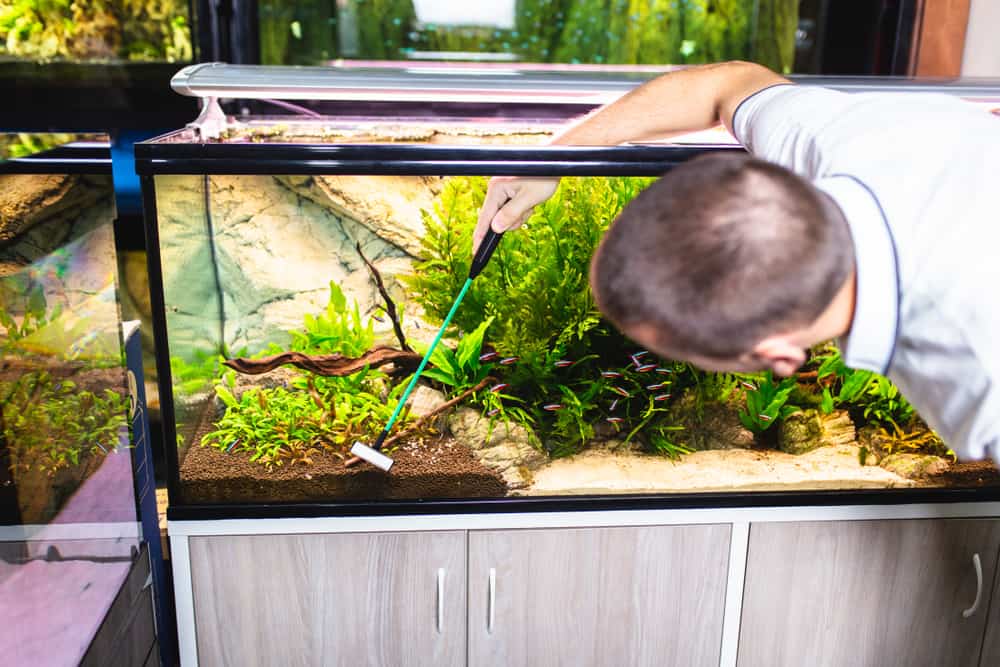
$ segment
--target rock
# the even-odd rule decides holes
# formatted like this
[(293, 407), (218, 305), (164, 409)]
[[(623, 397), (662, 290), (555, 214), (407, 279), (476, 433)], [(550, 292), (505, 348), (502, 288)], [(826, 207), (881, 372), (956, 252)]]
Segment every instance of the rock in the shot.
[(948, 468), (948, 462), (943, 458), (931, 455), (908, 453), (895, 453), (887, 456), (880, 461), (880, 467), (908, 479), (915, 479), (941, 473)]
[(0, 176), (0, 244), (9, 243), (37, 224), (65, 212), (75, 219), (78, 211), (108, 196), (110, 189), (110, 178), (97, 176), (62, 175), (12, 174)]
[(839, 410), (827, 415), (821, 413), (819, 416), (822, 428), (822, 438), (824, 445), (829, 446), (856, 444), (857, 440), (857, 431), (854, 423), (847, 411)]
[(321, 176), (304, 180), (300, 177), (279, 177), (284, 184), (338, 216), (347, 218), (365, 227), (386, 242), (402, 249), (413, 257), (420, 257), (421, 239), (424, 234), (423, 211), (432, 211), (434, 200), (441, 190), (443, 178), (434, 176), (359, 176), (343, 175), (339, 176)]
[(753, 447), (755, 443), (754, 435), (742, 425), (738, 417), (739, 407), (736, 403), (709, 403), (703, 406), (701, 419), (698, 418), (695, 406), (695, 398), (689, 391), (671, 410), (671, 418), (675, 423), (684, 426), (684, 430), (678, 434), (678, 440), (694, 451), (709, 450), (718, 450)]
[(523, 489), (531, 483), (534, 472), (549, 460), (532, 445), (530, 433), (523, 427), (515, 423), (504, 424), (498, 421), (490, 433), (489, 428), (490, 420), (482, 417), (477, 410), (469, 408), (460, 408), (449, 417), (448, 424), (452, 434), (459, 442), (468, 447), (479, 461), (499, 473), (511, 489)]
[[(212, 176), (209, 181), (214, 248), (209, 242), (203, 177), (166, 175), (156, 179), (162, 266), (172, 355), (193, 359), (196, 351), (216, 348), (220, 337), (220, 295), (225, 321), (222, 330), (226, 345), (234, 351), (246, 346), (253, 353), (271, 342), (285, 344), (288, 329), (301, 329), (304, 313), (319, 313), (327, 304), (330, 280), (340, 285), (350, 302), (357, 302), (362, 315), (373, 313), (382, 303), (374, 284), (354, 245), (360, 242), (363, 252), (382, 274), (391, 295), (403, 296), (397, 275), (413, 270), (409, 254), (359, 222), (302, 194), (302, 178), (283, 180), (278, 177), (256, 175), (250, 176)], [(407, 307), (407, 331), (418, 322), (418, 316)], [(365, 196), (379, 197), (373, 180)], [(357, 181), (353, 196), (362, 197), (361, 181)], [(213, 263), (219, 272), (218, 284), (214, 279)]]
[(411, 395), (408, 403), (411, 415), (415, 417), (422, 417), (432, 412), (448, 401), (442, 392), (425, 385), (419, 385)]
[(791, 414), (779, 424), (778, 441), (778, 449), (789, 454), (803, 454), (819, 447), (853, 444), (856, 437), (854, 425), (846, 411), (837, 411), (825, 416), (812, 408)]
[(822, 445), (821, 440), (822, 428), (818, 414), (815, 410), (805, 410), (790, 415), (779, 424), (778, 441), (778, 449), (788, 454), (803, 454)]

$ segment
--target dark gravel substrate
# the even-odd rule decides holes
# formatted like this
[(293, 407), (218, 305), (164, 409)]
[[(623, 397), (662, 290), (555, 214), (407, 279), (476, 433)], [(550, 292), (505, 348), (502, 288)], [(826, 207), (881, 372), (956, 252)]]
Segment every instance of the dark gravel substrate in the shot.
[(502, 497), (507, 496), (507, 486), (498, 474), (477, 461), (468, 449), (452, 438), (434, 439), (425, 442), (404, 444), (392, 454), (395, 463), (388, 474), (365, 463), (345, 469), (343, 459), (327, 454), (316, 455), (311, 465), (284, 466), (269, 471), (261, 464), (249, 462), (249, 454), (241, 452), (226, 453), (211, 447), (194, 446), (189, 449), (180, 469), (181, 489), (187, 503), (328, 501), (359, 500)]
[(1000, 470), (992, 460), (988, 460), (957, 463), (952, 465), (940, 473), (934, 474), (921, 479), (915, 480), (919, 486), (938, 487), (961, 488), (988, 486), (1000, 486)]

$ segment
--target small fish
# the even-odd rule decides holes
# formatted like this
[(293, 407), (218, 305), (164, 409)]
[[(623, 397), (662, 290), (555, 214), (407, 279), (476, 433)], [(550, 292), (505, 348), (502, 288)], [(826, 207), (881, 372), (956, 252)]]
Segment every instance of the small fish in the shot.
[(658, 402), (667, 400), (673, 395), (670, 393), (663, 393), (665, 394), (661, 394), (654, 396), (653, 400)]
[(748, 390), (754, 391), (758, 388), (755, 385), (749, 382), (745, 381), (740, 381), (741, 386)]
[(563, 404), (554, 403), (550, 403), (552, 404), (547, 404), (542, 406), (544, 410), (552, 412), (557, 411), (563, 408)]
[(618, 378), (622, 377), (622, 373), (615, 371), (601, 371), (601, 377), (610, 379), (614, 378)]
[(606, 418), (606, 421), (609, 423), (616, 424), (621, 423), (625, 420), (621, 417), (611, 416)]
[(232, 450), (238, 442), (238, 439), (234, 439), (234, 440), (230, 442), (225, 451), (228, 453), (232, 451)]
[(667, 368), (661, 367), (657, 367), (655, 370), (656, 373), (665, 375), (668, 374), (672, 374), (673, 372), (672, 370)]
[(620, 387), (613, 386), (609, 388), (616, 393), (629, 399), (630, 395), (628, 391)]
[(644, 350), (641, 350), (636, 352), (631, 355), (634, 358), (641, 358), (647, 355), (648, 355), (648, 351)]
[(489, 417), (493, 417), (497, 415), (500, 411), (500, 408), (495, 408), (490, 410), (485, 414)]
[(615, 398), (610, 405), (609, 411), (615, 411), (619, 401), (619, 399)]
[(99, 443), (95, 443), (97, 447), (101, 449), (101, 450), (104, 454), (108, 454), (108, 450), (103, 446)]
[(559, 368), (563, 368), (567, 367), (572, 366), (574, 362), (570, 360), (562, 359), (554, 362), (554, 367)]
[(758, 414), (758, 418), (762, 421), (766, 423), (772, 421), (772, 417), (769, 416), (765, 414), (761, 413), (762, 414)]
[(489, 389), (490, 393), (498, 393), (506, 388), (510, 385), (507, 383), (500, 383), (495, 385)]
[(512, 365), (518, 361), (520, 357), (514, 356), (510, 357), (504, 358), (499, 361), (500, 366), (501, 365), (507, 366)]
[(380, 323), (385, 323), (386, 319), (383, 317), (374, 314), (370, 317), (376, 321)]
[(660, 383), (652, 384), (646, 386), (646, 390), (655, 391), (669, 386), (669, 383), (664, 382)]
[(637, 366), (636, 371), (640, 373), (645, 373), (653, 370), (656, 368), (656, 364), (645, 364)]
[(494, 351), (490, 351), (482, 354), (478, 358), (480, 362), (487, 362), (497, 358), (499, 356), (498, 353)]

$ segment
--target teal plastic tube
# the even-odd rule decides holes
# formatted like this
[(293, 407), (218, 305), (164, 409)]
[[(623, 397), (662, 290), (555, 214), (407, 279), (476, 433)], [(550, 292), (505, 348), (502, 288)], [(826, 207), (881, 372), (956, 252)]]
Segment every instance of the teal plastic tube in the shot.
[[(384, 430), (384, 434), (388, 434), (413, 390), (429, 360), (444, 334), (460, 304), (464, 298), (472, 282), (472, 277), (466, 279), (464, 284), (431, 344), (400, 399)], [(380, 436), (379, 441), (384, 439)]]

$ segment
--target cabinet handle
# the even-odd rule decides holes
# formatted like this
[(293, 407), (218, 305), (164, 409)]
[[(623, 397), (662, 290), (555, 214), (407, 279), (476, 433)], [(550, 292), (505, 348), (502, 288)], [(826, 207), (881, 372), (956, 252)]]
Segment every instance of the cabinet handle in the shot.
[(972, 558), (973, 566), (976, 574), (977, 582), (977, 587), (976, 596), (972, 606), (962, 612), (963, 618), (969, 618), (977, 612), (980, 602), (982, 590), (983, 577), (980, 557), (978, 553), (975, 553)]
[(496, 572), (495, 568), (490, 568), (489, 574), (488, 595), (488, 607), (487, 630), (488, 634), (492, 634), (495, 617), (495, 605), (496, 583)]
[(437, 571), (437, 599), (436, 628), (439, 635), (443, 631), (444, 614), (444, 589), (445, 569), (440, 567)]

